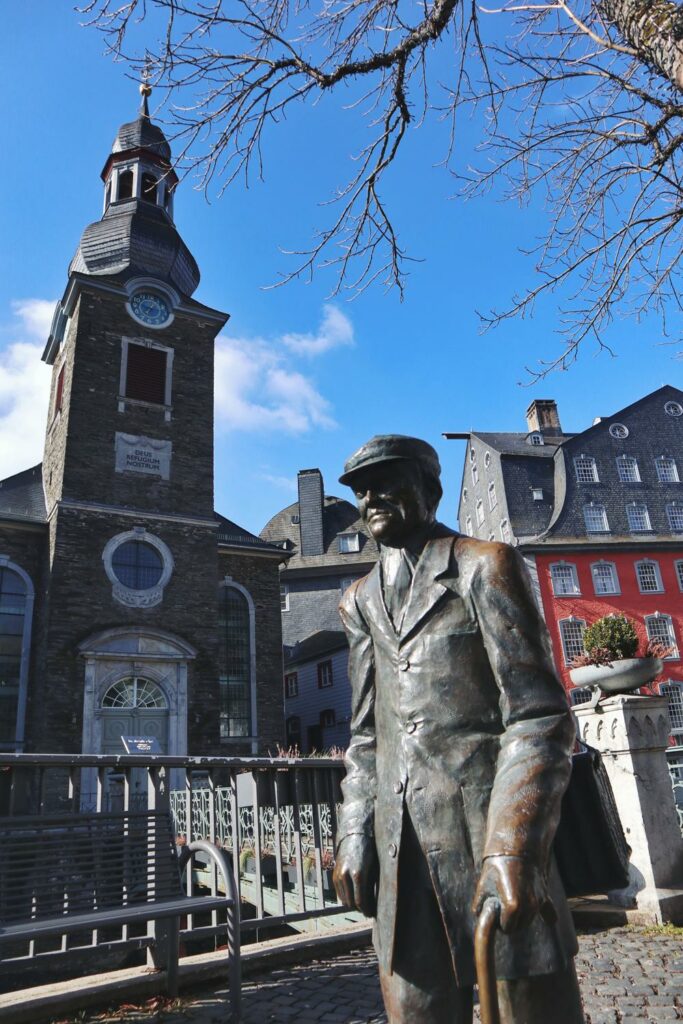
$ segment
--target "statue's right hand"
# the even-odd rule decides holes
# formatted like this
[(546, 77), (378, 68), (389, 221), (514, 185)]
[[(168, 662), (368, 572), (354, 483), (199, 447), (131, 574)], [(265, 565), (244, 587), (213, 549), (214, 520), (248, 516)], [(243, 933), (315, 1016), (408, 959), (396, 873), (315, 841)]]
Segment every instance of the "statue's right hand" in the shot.
[(378, 877), (377, 855), (374, 840), (363, 834), (353, 834), (347, 836), (342, 840), (337, 853), (333, 879), (338, 898), (347, 908), (359, 911), (368, 917), (374, 917), (376, 913), (376, 888)]

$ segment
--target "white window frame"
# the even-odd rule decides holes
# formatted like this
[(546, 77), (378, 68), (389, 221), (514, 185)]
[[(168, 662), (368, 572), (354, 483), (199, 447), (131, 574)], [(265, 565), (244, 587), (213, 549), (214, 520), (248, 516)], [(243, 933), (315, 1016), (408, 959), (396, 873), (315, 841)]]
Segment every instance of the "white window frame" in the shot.
[(625, 483), (642, 483), (637, 458), (631, 455), (623, 454), (616, 458), (616, 462), (619, 481)]
[(339, 587), (341, 594), (344, 594), (347, 589), (356, 581), (358, 577), (341, 577), (339, 583)]
[(489, 451), (486, 451), (485, 453), (484, 460), (484, 464), (486, 470), (490, 467), (491, 460), (491, 456)]
[(510, 527), (508, 519), (503, 519), (500, 524), (499, 528), (502, 542), (509, 544), (511, 539), (511, 534)]
[(683, 683), (677, 680), (667, 680), (659, 683), (659, 691), (660, 695), (666, 697), (668, 704), (668, 708), (671, 725), (671, 735), (678, 738), (678, 745), (683, 744)]
[(532, 488), (532, 497), (534, 501), (544, 501), (544, 493), (543, 488)]
[(136, 345), (144, 347), (157, 349), (166, 352), (166, 359), (164, 393), (164, 402), (161, 407), (164, 411), (164, 418), (166, 422), (171, 422), (172, 406), (171, 402), (172, 394), (172, 383), (174, 348), (167, 346), (146, 338), (137, 338), (122, 336), (122, 341), (118, 404), (118, 412), (125, 412), (127, 405), (141, 406), (149, 408), (161, 408), (157, 403), (152, 403), (126, 396), (128, 352), (129, 345)]
[[(602, 503), (591, 502), (583, 506), (583, 512), (586, 532), (590, 534), (596, 534), (609, 533), (610, 531), (606, 508)], [(602, 525), (598, 528), (589, 525), (588, 511), (599, 510), (601, 517)]]
[(488, 496), (489, 510), (492, 511), (496, 508), (497, 504), (497, 497), (495, 483), (494, 481), (491, 481), (488, 486)]
[(683, 560), (675, 560), (674, 567), (679, 588), (683, 593)]
[[(655, 460), (655, 465), (657, 474), (658, 482), (663, 483), (679, 483), (680, 481), (676, 459), (671, 456), (660, 455)], [(671, 470), (671, 474), (667, 476), (668, 470)]]
[[(616, 564), (605, 560), (602, 560), (591, 564), (591, 573), (595, 595), (600, 596), (617, 595), (621, 593), (620, 589), (619, 580)], [(597, 580), (598, 574), (596, 570), (601, 568), (609, 568), (612, 582), (610, 589), (604, 590), (599, 589), (597, 585)]]
[(465, 523), (465, 533), (472, 538), (473, 534), (473, 527), (472, 520), (471, 516), (467, 516)]
[[(583, 645), (583, 637), (586, 627), (586, 621), (572, 616), (567, 618), (558, 620), (558, 626), (563, 652), (565, 666), (570, 666), (575, 657), (585, 652), (585, 648)], [(577, 638), (568, 638), (565, 634), (564, 625), (570, 625), (577, 628), (580, 634), (581, 646), (580, 651), (578, 648), (570, 653), (569, 643)]]
[(564, 561), (551, 563), (549, 567), (553, 595), (557, 597), (574, 596), (580, 594), (576, 564)]
[(281, 612), (288, 612), (290, 609), (290, 591), (289, 584), (280, 582), (280, 608)]
[[(652, 532), (651, 520), (648, 507), (645, 502), (628, 502), (625, 508), (630, 533), (637, 533)], [(640, 518), (640, 523), (634, 519), (637, 514)]]
[(358, 553), (360, 550), (360, 537), (358, 532), (353, 532), (349, 533), (342, 533), (338, 534), (338, 549), (340, 554), (349, 554)]
[(674, 417), (678, 417), (683, 415), (683, 406), (679, 402), (675, 401), (667, 401), (664, 406), (664, 410), (667, 415)]
[[(670, 529), (672, 533), (683, 533), (683, 502), (672, 502), (667, 504), (666, 509)], [(678, 525), (674, 525), (672, 514), (675, 510), (676, 517), (680, 517), (680, 521)]]
[(533, 446), (544, 446), (544, 438), (542, 434), (538, 432), (534, 432), (529, 435), (529, 443)]
[(483, 504), (482, 498), (478, 499), (475, 507), (476, 519), (478, 527), (483, 525), (485, 517), (484, 509)]
[(596, 460), (593, 456), (581, 454), (574, 457), (574, 466), (576, 482), (580, 484), (587, 483), (599, 483), (599, 478)]
[[(680, 655), (675, 633), (672, 617), (665, 613), (654, 612), (653, 614), (645, 616), (645, 623), (648, 640), (661, 643), (665, 645), (674, 647), (673, 653), (663, 660), (669, 661), (672, 660), (679, 660)], [(666, 636), (651, 633), (651, 626), (656, 623), (663, 623), (666, 629)]]
[(471, 474), (473, 485), (477, 484), (479, 479), (477, 466), (476, 459), (473, 458), (471, 464)]
[(625, 440), (629, 435), (629, 430), (623, 423), (615, 422), (610, 425), (609, 432), (612, 437), (617, 440)]
[[(634, 567), (637, 583), (640, 593), (650, 594), (651, 593), (660, 593), (664, 591), (659, 563), (655, 560), (647, 558), (636, 561)], [(652, 569), (652, 574), (654, 578), (654, 587), (652, 588), (643, 586), (643, 582), (640, 571), (640, 567), (648, 567)]]

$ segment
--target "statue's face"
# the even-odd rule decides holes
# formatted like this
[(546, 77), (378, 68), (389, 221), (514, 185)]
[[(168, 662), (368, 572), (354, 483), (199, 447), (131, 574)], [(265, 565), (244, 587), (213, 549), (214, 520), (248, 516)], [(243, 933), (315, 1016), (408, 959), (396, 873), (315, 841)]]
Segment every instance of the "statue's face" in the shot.
[(354, 476), (352, 484), (361, 516), (375, 540), (384, 545), (395, 547), (403, 547), (415, 533), (432, 518), (427, 502), (423, 481), (418, 467), (410, 461), (397, 461), (377, 464), (359, 472)]

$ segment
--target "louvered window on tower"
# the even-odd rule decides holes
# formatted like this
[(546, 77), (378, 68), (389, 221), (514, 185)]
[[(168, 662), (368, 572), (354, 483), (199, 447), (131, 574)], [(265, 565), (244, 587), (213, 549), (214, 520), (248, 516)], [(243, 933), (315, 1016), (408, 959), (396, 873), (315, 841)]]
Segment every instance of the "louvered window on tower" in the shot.
[(166, 394), (166, 376), (167, 354), (165, 350), (129, 343), (127, 351), (126, 384), (126, 397), (157, 404), (165, 404)]

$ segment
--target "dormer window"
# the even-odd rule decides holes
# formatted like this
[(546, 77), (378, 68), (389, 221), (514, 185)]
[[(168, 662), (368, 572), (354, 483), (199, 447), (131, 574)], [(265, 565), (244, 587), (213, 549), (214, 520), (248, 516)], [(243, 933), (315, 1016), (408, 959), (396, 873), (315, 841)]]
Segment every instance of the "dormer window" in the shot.
[(338, 534), (339, 548), (339, 553), (352, 553), (359, 552), (360, 548), (360, 540), (358, 532), (352, 533)]
[(535, 432), (529, 435), (529, 443), (533, 446), (544, 446), (544, 439), (542, 433)]

